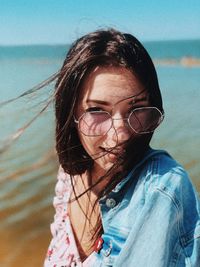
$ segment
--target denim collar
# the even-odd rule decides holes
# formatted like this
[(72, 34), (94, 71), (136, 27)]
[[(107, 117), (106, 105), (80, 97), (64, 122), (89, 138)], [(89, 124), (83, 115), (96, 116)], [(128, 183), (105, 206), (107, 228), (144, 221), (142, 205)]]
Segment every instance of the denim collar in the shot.
[(166, 151), (162, 150), (155, 150), (149, 147), (149, 148), (146, 152), (143, 158), (139, 163), (134, 166), (134, 167), (124, 179), (118, 183), (115, 187), (111, 192), (116, 193), (118, 193), (130, 179), (133, 175), (136, 170), (141, 166), (151, 157), (157, 154), (164, 154), (162, 153), (169, 154)]

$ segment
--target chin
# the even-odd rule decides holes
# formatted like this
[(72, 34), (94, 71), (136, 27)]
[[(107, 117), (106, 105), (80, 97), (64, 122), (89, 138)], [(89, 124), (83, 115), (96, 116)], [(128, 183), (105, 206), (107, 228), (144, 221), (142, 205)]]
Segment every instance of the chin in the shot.
[[(99, 170), (103, 175), (107, 173), (105, 172), (107, 172), (113, 167), (117, 160), (116, 158), (115, 161), (112, 157), (112, 159), (108, 159), (107, 157), (105, 158), (101, 158), (101, 160), (97, 160), (96, 163), (96, 168), (97, 172)], [(122, 166), (120, 166), (116, 169), (115, 170), (115, 171), (119, 171), (120, 168), (121, 170)]]
[(102, 159), (95, 160), (95, 166), (94, 164), (96, 174), (101, 173), (99, 174), (104, 174), (112, 167), (114, 163), (113, 163), (109, 161), (105, 161), (105, 160), (101, 158)]

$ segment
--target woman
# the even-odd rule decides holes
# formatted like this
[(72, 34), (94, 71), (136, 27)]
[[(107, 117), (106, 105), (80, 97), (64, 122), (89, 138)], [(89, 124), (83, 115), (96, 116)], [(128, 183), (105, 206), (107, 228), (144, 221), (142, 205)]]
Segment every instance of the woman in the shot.
[(54, 222), (51, 226), (53, 236), (45, 262), (45, 266), (104, 266), (129, 267), (200, 266), (200, 220), (199, 199), (185, 171), (167, 152), (151, 149), (149, 145), (154, 131), (162, 121), (164, 117), (161, 95), (155, 69), (150, 57), (140, 42), (130, 34), (125, 34), (111, 29), (93, 32), (81, 38), (74, 43), (69, 51), (59, 74), (56, 86), (55, 102), (56, 120), (56, 145), (60, 166), (54, 202), (56, 213)]

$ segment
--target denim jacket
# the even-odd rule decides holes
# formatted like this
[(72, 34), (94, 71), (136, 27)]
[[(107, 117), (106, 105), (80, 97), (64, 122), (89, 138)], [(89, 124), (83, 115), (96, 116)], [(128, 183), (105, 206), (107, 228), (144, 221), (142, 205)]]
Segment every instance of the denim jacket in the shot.
[(104, 234), (101, 236), (104, 242), (99, 252), (95, 254), (96, 259), (94, 267), (104, 267), (108, 266), (119, 267), (200, 267), (200, 204), (199, 197), (185, 171), (171, 156), (164, 151), (149, 149), (143, 160), (131, 171), (127, 177), (123, 180), (104, 198), (100, 199), (100, 205)]

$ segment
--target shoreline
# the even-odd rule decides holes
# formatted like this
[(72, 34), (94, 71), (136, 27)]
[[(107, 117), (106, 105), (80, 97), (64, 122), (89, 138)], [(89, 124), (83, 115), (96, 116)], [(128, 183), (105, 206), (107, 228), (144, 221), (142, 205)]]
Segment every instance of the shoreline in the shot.
[(154, 64), (157, 66), (180, 66), (188, 68), (195, 67), (200, 67), (200, 58), (198, 58), (187, 56), (185, 56), (179, 59), (166, 58), (162, 59), (157, 58), (153, 59)]

